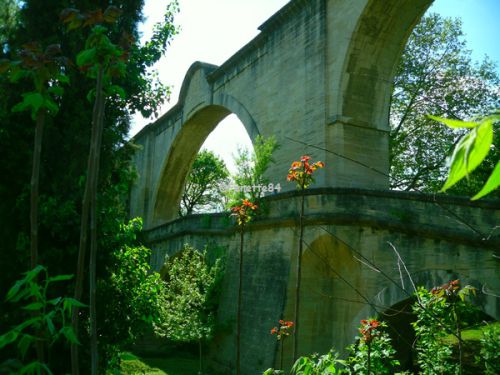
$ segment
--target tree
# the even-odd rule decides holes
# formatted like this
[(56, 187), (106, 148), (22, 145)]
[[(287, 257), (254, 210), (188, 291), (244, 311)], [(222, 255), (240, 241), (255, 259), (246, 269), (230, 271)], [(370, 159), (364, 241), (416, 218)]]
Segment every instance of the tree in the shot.
[[(96, 201), (98, 221), (97, 240), (100, 250), (95, 261), (98, 286), (109, 282), (118, 265), (113, 256), (116, 244), (108, 240), (117, 233), (118, 223), (123, 223), (127, 216), (123, 198), (132, 179), (129, 162), (133, 147), (127, 143), (130, 115), (137, 110), (148, 116), (168, 97), (168, 89), (155, 80), (151, 67), (162, 56), (175, 30), (172, 22), (176, 4), (166, 8), (164, 21), (156, 25), (152, 38), (141, 45), (138, 24), (142, 18), (141, 11), (144, 0), (124, 0), (118, 5), (123, 12), (117, 23), (109, 27), (109, 38), (129, 51), (125, 77), (117, 79), (115, 83), (123, 88), (124, 98), (114, 95), (108, 97), (104, 114), (101, 159)], [(49, 268), (51, 274), (74, 273), (76, 268), (83, 191), (87, 177), (86, 168), (90, 139), (90, 126), (92, 115), (92, 103), (84, 97), (96, 84), (83, 78), (82, 73), (74, 64), (64, 69), (71, 82), (60, 101), (60, 109), (56, 117), (47, 118), (44, 131), (42, 161), (51, 167), (40, 169), (39, 260)], [(4, 239), (0, 245), (0, 290), (6, 290), (26, 267), (29, 255), (29, 168), (33, 155), (31, 148), (34, 132), (29, 115), (10, 111), (24, 92), (31, 90), (27, 83), (14, 84), (0, 76), (0, 158), (0, 174), (9, 178), (0, 179), (0, 236)], [(75, 61), (77, 54), (85, 45), (85, 36), (77, 32), (66, 32), (59, 21), (59, 13), (68, 4), (59, 0), (36, 1), (27, 0), (22, 2), (13, 2), (19, 7), (13, 27), (2, 29), (0, 57), (12, 60), (23, 45), (34, 40), (45, 46), (60, 41), (63, 54)], [(2, 301), (0, 330), (5, 331), (23, 314)], [(68, 347), (57, 344), (50, 350), (57, 354), (58, 361), (54, 373), (68, 373)], [(103, 5), (97, 0), (84, 0), (77, 3), (82, 10), (94, 10)], [(110, 308), (115, 300), (97, 293), (97, 309)], [(56, 284), (54, 295), (68, 295), (68, 286)], [(119, 345), (121, 339), (107, 332), (109, 336), (100, 340)], [(88, 357), (88, 338), (83, 334), (81, 350)], [(82, 322), (89, 320), (88, 310), (83, 310), (79, 316)], [(104, 320), (97, 323), (97, 332), (106, 332)], [(127, 332), (130, 322), (124, 320), (116, 322)], [(108, 345), (99, 347), (101, 358), (106, 358)], [(83, 361), (80, 369), (86, 373), (88, 364)], [(88, 276), (88, 265), (83, 273)]]
[(197, 156), (188, 175), (183, 195), (181, 199), (181, 204), (179, 212), (180, 216), (185, 216), (196, 212), (205, 211), (203, 212), (220, 210), (223, 206), (224, 197), (221, 192), (221, 188), (222, 184), (227, 183), (229, 173), (223, 160), (216, 156), (213, 152), (206, 150), (202, 150)]
[(278, 183), (276, 186), (269, 184), (269, 179), (264, 176), (273, 160), (272, 154), (279, 146), (274, 136), (267, 138), (258, 135), (254, 143), (254, 152), (239, 147), (235, 160), (237, 168), (236, 174), (232, 178), (235, 190), (230, 189), (227, 193), (229, 203), (229, 207), (239, 204), (244, 199), (248, 199), (253, 202), (258, 202), (260, 197), (267, 192), (279, 192), (281, 188)]
[[(391, 100), (390, 130), (390, 142), (391, 188), (405, 190), (438, 191), (446, 178), (446, 158), (464, 132), (444, 127), (425, 116), (428, 114), (455, 119), (466, 119), (491, 113), (500, 103), (499, 79), (493, 63), (487, 57), (480, 64), (471, 62), (471, 55), (464, 40), (460, 20), (443, 18), (435, 13), (424, 17), (414, 30), (403, 53), (394, 81), (394, 89)], [(473, 174), (469, 185), (462, 184), (449, 192), (470, 194), (477, 189)], [(484, 174), (490, 175), (487, 170), (476, 174), (478, 180), (484, 183)], [(495, 162), (486, 162), (483, 167), (488, 168)], [(495, 152), (489, 157), (493, 158), (499, 155)], [(500, 146), (497, 138), (496, 149)]]
[(160, 319), (154, 330), (158, 336), (167, 338), (173, 341), (182, 342), (197, 342), (199, 347), (200, 373), (202, 372), (202, 344), (213, 336), (215, 327), (215, 316), (218, 304), (218, 291), (223, 275), (223, 264), (219, 258), (211, 266), (207, 260), (207, 251), (201, 252), (186, 244), (181, 252), (166, 262), (167, 271), (164, 280), (164, 292), (160, 295), (161, 307)]

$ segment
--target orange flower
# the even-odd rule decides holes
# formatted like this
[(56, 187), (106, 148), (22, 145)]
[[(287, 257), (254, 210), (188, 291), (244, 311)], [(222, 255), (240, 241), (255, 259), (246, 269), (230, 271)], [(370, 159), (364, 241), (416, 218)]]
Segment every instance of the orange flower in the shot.
[(320, 168), (324, 168), (324, 163), (320, 161), (310, 164), (311, 157), (307, 155), (302, 155), (299, 161), (295, 161), (292, 163), (287, 176), (287, 181), (296, 181), (297, 185), (300, 189), (307, 188), (313, 181), (313, 172)]

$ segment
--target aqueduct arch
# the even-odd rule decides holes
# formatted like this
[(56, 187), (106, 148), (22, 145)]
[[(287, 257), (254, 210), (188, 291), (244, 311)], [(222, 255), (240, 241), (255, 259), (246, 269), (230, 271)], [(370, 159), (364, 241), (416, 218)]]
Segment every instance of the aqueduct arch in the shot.
[[(327, 167), (315, 184), (320, 187), (349, 187), (379, 189), (388, 189), (388, 117), (393, 75), (399, 58), (413, 26), (433, 0), (292, 0), (260, 27), (260, 34), (219, 67), (198, 62), (193, 64), (186, 75), (177, 105), (155, 123), (148, 125), (133, 140), (144, 148), (134, 158), (141, 178), (131, 194), (131, 215), (144, 217), (146, 229), (175, 218), (179, 195), (196, 149), (218, 121), (231, 112), (236, 113), (243, 123), (252, 139), (258, 134), (265, 136), (274, 135), (281, 147), (274, 155), (276, 162), (268, 172), (274, 183), (280, 182), (285, 189), (294, 189), (291, 185), (284, 184), (289, 163), (305, 152), (313, 154), (315, 158), (326, 161)], [(330, 150), (337, 154), (308, 147), (304, 143)]]

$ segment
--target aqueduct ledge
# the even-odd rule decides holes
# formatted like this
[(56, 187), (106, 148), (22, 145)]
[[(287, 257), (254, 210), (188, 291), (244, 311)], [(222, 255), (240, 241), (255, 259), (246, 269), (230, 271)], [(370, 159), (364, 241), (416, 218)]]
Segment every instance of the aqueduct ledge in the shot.
[[(478, 303), (484, 312), (496, 319), (500, 318), (500, 304), (496, 296), (500, 290), (498, 259), (500, 244), (500, 231), (494, 227), (500, 222), (500, 202), (488, 201), (472, 203), (466, 198), (356, 189), (322, 188), (306, 190), (305, 241), (303, 264), (301, 324), (299, 353), (326, 352), (333, 346), (339, 350), (352, 342), (360, 319), (379, 314), (397, 303), (410, 297), (413, 292), (410, 281), (405, 275), (402, 289), (394, 246), (406, 264), (415, 282), (430, 288), (457, 278), (482, 290)], [(242, 348), (244, 374), (256, 374), (274, 365), (278, 348), (268, 330), (278, 319), (291, 317), (293, 309), (294, 267), (298, 245), (297, 219), (300, 206), (300, 195), (293, 191), (267, 197), (264, 203), (267, 213), (248, 225), (245, 239)], [(201, 249), (208, 245), (209, 254), (227, 256), (227, 266), (218, 318), (222, 326), (235, 325), (238, 268), (239, 232), (229, 213), (188, 216), (144, 232), (144, 239), (153, 249), (151, 264), (159, 272), (167, 258), (180, 250), (185, 242)], [(211, 350), (214, 367), (223, 374), (232, 374), (234, 363), (234, 330), (220, 333), (215, 339)], [(374, 271), (374, 265), (384, 273)], [(364, 298), (377, 307), (368, 305)]]

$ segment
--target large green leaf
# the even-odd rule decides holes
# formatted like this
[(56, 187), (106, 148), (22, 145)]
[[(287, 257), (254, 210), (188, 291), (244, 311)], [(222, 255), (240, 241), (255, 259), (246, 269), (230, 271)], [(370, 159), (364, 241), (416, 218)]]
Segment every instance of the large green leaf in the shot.
[(474, 128), (468, 133), (461, 138), (454, 150), (451, 160), (448, 178), (441, 191), (445, 191), (451, 187), (463, 178), (467, 176), (481, 163), (488, 153), (493, 140), (493, 122), (491, 118), (487, 118), (481, 122), (480, 126)]
[(494, 190), (499, 186), (500, 186), (500, 162), (497, 162), (497, 163), (492, 173), (483, 187), (472, 199), (472, 200), (476, 200), (481, 198), (488, 194)]
[(29, 305), (23, 307), (23, 309), (32, 311), (39, 310), (42, 308), (43, 308), (43, 304), (40, 302), (35, 302), (28, 304)]
[(26, 353), (31, 345), (35, 340), (36, 338), (33, 336), (26, 334), (24, 334), (17, 344), (17, 346), (20, 352), (22, 358), (24, 359)]
[(73, 274), (70, 274), (66, 275), (60, 275), (54, 276), (49, 278), (49, 282), (53, 282), (62, 281), (71, 280), (74, 276)]
[(434, 120), (442, 123), (446, 125), (451, 128), (474, 128), (480, 125), (480, 123), (478, 122), (468, 122), (460, 120), (450, 119), (438, 117), (436, 116), (428, 115), (428, 117)]
[(15, 341), (19, 335), (20, 332), (16, 330), (11, 330), (4, 334), (5, 335), (0, 336), (0, 349), (9, 344)]
[(96, 50), (95, 48), (92, 48), (84, 50), (77, 55), (77, 59), (76, 60), (78, 66), (83, 66), (93, 64), (96, 56)]
[(69, 342), (77, 344), (80, 344), (71, 326), (63, 326), (60, 331), (66, 338)]

